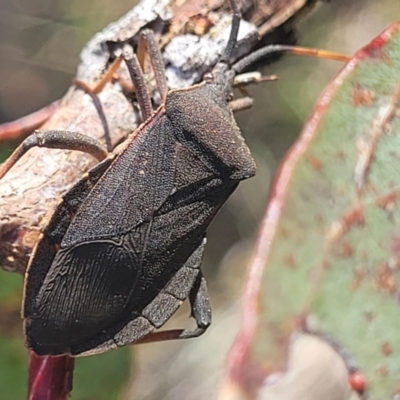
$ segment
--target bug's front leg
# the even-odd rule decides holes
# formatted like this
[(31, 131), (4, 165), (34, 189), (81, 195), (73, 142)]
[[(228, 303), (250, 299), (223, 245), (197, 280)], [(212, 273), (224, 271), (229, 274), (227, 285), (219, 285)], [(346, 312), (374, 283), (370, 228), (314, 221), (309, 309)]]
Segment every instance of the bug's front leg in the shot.
[(51, 130), (52, 131), (36, 131), (21, 143), (8, 159), (0, 166), (0, 180), (26, 152), (35, 147), (44, 147), (48, 148), (72, 150), (81, 151), (92, 155), (100, 161), (106, 158), (108, 153), (100, 143), (91, 137), (75, 132)]

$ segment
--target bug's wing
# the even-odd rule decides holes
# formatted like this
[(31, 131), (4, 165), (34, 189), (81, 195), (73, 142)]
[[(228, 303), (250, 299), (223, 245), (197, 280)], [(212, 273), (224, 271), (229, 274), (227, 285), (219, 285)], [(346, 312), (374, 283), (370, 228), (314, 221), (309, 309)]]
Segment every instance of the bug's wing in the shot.
[[(62, 354), (69, 351), (71, 345), (85, 341), (128, 315), (131, 310), (131, 295), (142, 273), (142, 263), (143, 251), (152, 223), (153, 214), (167, 199), (173, 189), (175, 161), (175, 141), (169, 121), (162, 113), (158, 113), (115, 160), (111, 168), (104, 172), (80, 206), (74, 218), (64, 213), (63, 218), (69, 220), (66, 232), (60, 232), (61, 248), (56, 252), (58, 241), (45, 236), (40, 243), (28, 275), (24, 312), (28, 345), (38, 353)], [(65, 226), (65, 221), (58, 220), (53, 231)], [(37, 266), (43, 260), (48, 266)]]
[(82, 205), (62, 240), (61, 247), (66, 248), (82, 242), (90, 241), (124, 235), (145, 222), (151, 221), (154, 213), (163, 204), (173, 190), (175, 167), (175, 147), (176, 141), (171, 123), (161, 110), (154, 117), (146, 123), (127, 147), (115, 160), (93, 189)]
[(67, 230), (79, 208), (97, 182), (109, 167), (112, 161), (111, 159), (106, 159), (95, 167), (72, 188), (68, 193), (64, 195), (62, 201), (57, 207), (48, 223), (44, 229), (40, 239), (34, 249), (28, 265), (25, 279), (24, 294), (24, 303), (23, 308), (24, 312), (24, 316), (31, 314), (30, 307), (34, 304), (33, 300), (42, 286), (45, 277), (57, 252), (63, 238)]
[(102, 241), (94, 243), (75, 246), (72, 251), (58, 252), (38, 294), (29, 308), (31, 312), (27, 317), (26, 328), (28, 343), (38, 353), (62, 354), (69, 351), (70, 346), (89, 339), (117, 321), (123, 316), (132, 287), (138, 275), (132, 267), (135, 263), (134, 258), (122, 248), (115, 246), (113, 242)]

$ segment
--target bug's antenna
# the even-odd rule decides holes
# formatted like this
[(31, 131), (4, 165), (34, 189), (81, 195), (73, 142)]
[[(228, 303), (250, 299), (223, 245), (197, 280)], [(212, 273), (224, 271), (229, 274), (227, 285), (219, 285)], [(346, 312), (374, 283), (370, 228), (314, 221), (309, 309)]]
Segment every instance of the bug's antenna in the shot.
[(273, 53), (284, 53), (307, 56), (329, 59), (341, 62), (346, 62), (350, 61), (351, 57), (340, 53), (322, 50), (320, 49), (286, 45), (269, 45), (254, 52), (238, 61), (232, 66), (232, 70), (237, 74), (239, 74), (250, 68), (258, 62), (266, 58)]
[(219, 61), (220, 62), (229, 64), (229, 62), (237, 42), (237, 38), (240, 24), (241, 17), (241, 13), (238, 5), (237, 0), (228, 0), (233, 14), (232, 19), (232, 25), (228, 42), (223, 52)]

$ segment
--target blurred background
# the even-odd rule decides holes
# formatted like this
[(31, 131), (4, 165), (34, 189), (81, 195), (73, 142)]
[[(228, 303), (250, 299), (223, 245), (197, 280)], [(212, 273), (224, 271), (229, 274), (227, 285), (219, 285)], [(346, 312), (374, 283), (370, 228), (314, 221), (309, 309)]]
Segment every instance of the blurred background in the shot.
[[(257, 162), (258, 172), (256, 177), (243, 183), (223, 208), (209, 230), (207, 248), (202, 270), (208, 281), (213, 307), (213, 325), (202, 338), (183, 343), (142, 345), (131, 349), (125, 349), (77, 361), (72, 400), (128, 398), (147, 399), (198, 399), (215, 398), (225, 356), (234, 337), (240, 316), (240, 296), (245, 281), (247, 260), (250, 256), (256, 232), (264, 211), (273, 174), (283, 155), (296, 138), (320, 93), (341, 67), (338, 62), (287, 56), (263, 70), (264, 74), (278, 73), (281, 80), (249, 88), (256, 101), (254, 108), (238, 115), (238, 122)], [(110, 22), (118, 18), (134, 5), (136, 1), (118, 0), (88, 0), (84, 2), (76, 0), (0, 0), (0, 123), (12, 120), (34, 111), (61, 97), (70, 85), (79, 61), (79, 52), (91, 36)], [(351, 54), (367, 43), (400, 15), (400, 2), (396, 0), (355, 0), (349, 1), (333, 0), (328, 3), (322, 3), (298, 20), (296, 24), (298, 43), (303, 46), (318, 47)], [(20, 309), (22, 281), (21, 277), (0, 270), (0, 378), (1, 398), (10, 400), (26, 398), (26, 356), (21, 331)], [(173, 326), (186, 322), (189, 311), (185, 305), (174, 319)], [(2, 157), (13, 148), (13, 143), (1, 143)]]

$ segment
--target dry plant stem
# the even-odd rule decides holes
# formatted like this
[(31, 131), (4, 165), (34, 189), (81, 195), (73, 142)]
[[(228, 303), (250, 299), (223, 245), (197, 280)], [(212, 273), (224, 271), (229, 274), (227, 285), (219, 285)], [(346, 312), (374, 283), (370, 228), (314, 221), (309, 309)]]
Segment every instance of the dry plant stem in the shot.
[[(166, 18), (169, 10), (178, 8), (173, 2), (158, 1), (156, 5), (144, 1), (139, 11), (133, 10), (119, 21), (105, 30), (88, 43), (81, 56), (82, 60), (76, 79), (83, 82), (96, 93), (105, 85), (97, 95), (104, 117), (99, 117), (98, 106), (93, 101), (93, 96), (75, 86), (71, 87), (58, 108), (41, 130), (57, 130), (72, 131), (87, 134), (104, 143), (106, 137), (110, 137), (106, 147), (112, 148), (135, 129), (140, 121), (138, 114), (134, 112), (131, 104), (124, 94), (120, 82), (110, 82), (107, 78), (102, 85), (96, 84), (104, 74), (110, 58), (107, 43), (114, 42), (122, 49), (125, 42), (138, 34), (140, 29), (150, 25), (161, 33), (160, 19)], [(46, 215), (51, 215), (60, 195), (66, 192), (71, 185), (78, 180), (82, 173), (95, 164), (95, 160), (88, 155), (71, 151), (40, 149), (32, 149), (24, 157), (23, 162), (17, 164), (0, 183), (0, 265), (7, 270), (24, 272), (30, 254), (42, 227), (46, 220)], [(271, 15), (264, 15), (256, 6), (252, 11), (254, 19), (262, 23)], [(170, 31), (176, 35), (181, 32), (172, 25)], [(248, 53), (252, 49), (241, 46), (242, 53)], [(276, 3), (276, 10), (281, 9), (283, 4)], [(189, 0), (187, 4), (196, 4), (195, 0)], [(182, 20), (186, 20), (190, 15), (182, 15)], [(172, 40), (172, 35), (167, 33), (168, 38)], [(179, 29), (185, 29), (180, 24)]]
[(285, 6), (278, 9), (271, 16), (265, 23), (263, 23), (259, 29), (259, 33), (262, 38), (266, 33), (273, 31), (276, 28), (280, 26), (289, 18), (295, 15), (303, 8), (307, 6), (307, 3), (312, 3), (305, 0), (294, 0), (286, 2)]

